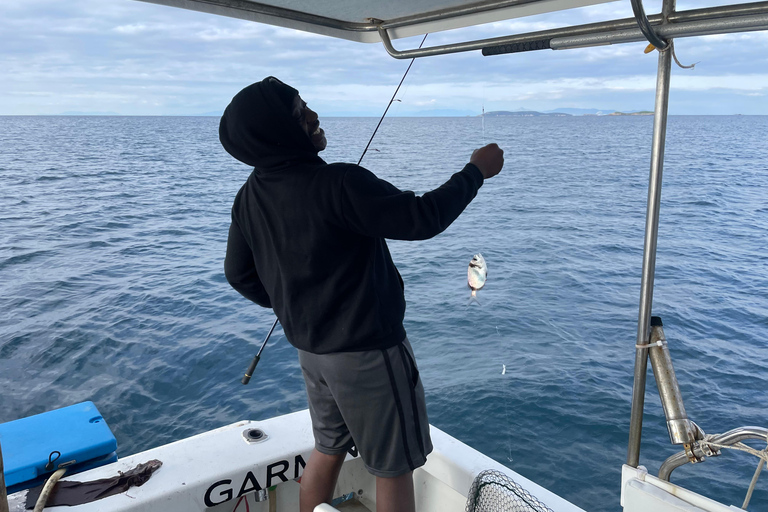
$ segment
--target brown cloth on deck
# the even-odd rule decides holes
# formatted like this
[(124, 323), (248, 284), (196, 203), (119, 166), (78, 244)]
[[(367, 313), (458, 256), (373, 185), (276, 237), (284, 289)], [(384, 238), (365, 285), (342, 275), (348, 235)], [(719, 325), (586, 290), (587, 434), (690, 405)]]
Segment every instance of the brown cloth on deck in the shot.
[[(127, 491), (131, 487), (143, 485), (162, 464), (160, 460), (152, 460), (139, 464), (135, 467), (125, 472), (120, 472), (114, 477), (85, 482), (69, 481), (61, 481), (57, 483), (46, 503), (46, 507), (61, 506), (72, 506), (84, 504)], [(33, 509), (42, 491), (44, 484), (29, 490), (26, 501), (26, 509)]]

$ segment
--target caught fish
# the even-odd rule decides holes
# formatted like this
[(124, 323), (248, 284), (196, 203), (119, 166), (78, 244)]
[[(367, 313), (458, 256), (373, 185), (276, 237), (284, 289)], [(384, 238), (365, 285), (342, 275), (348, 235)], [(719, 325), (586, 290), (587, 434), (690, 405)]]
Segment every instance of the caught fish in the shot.
[(480, 303), (477, 299), (477, 290), (481, 289), (485, 284), (487, 277), (487, 270), (486, 261), (480, 253), (474, 255), (468, 266), (468, 285), (472, 291), (469, 303), (475, 302)]

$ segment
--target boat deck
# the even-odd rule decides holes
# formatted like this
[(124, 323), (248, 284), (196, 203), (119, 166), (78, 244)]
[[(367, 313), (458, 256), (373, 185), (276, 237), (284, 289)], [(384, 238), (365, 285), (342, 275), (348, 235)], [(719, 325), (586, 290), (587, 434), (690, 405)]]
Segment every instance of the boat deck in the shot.
[(336, 507), (340, 512), (372, 512), (371, 510), (357, 500), (350, 500), (341, 504)]

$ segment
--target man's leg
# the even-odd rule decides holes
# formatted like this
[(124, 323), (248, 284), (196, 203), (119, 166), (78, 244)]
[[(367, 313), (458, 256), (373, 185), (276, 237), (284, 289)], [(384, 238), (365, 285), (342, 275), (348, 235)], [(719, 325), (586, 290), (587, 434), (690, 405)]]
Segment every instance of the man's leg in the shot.
[(335, 455), (324, 454), (314, 449), (302, 474), (300, 486), (300, 512), (312, 512), (315, 507), (322, 503), (330, 503), (333, 498), (333, 493), (346, 453)]
[(415, 512), (415, 508), (414, 489), (412, 472), (405, 473), (407, 474), (392, 478), (376, 477), (376, 508), (377, 512)]

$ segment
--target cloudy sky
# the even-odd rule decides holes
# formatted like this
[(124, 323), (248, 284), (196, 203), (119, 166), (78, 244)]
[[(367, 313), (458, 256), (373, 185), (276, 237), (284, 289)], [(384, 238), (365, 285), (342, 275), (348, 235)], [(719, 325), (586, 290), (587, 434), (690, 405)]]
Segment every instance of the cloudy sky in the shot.
[[(380, 44), (355, 43), (254, 23), (129, 0), (5, 0), (0, 3), (0, 115), (59, 114), (69, 112), (96, 112), (129, 115), (192, 115), (220, 112), (239, 88), (271, 74), (297, 87), (311, 106), (324, 116), (380, 115), (409, 62), (391, 59)], [(644, 43), (488, 57), (475, 52), (416, 60), (391, 114), (396, 115), (424, 115), (448, 111), (463, 115), (495, 110), (582, 108), (629, 111), (652, 110), (657, 59), (655, 54), (643, 55)], [(680, 39), (675, 46), (682, 63), (700, 62), (693, 71), (674, 68), (670, 109), (671, 114), (768, 114), (768, 32), (753, 33)], [(430, 35), (427, 44), (491, 37), (631, 16), (630, 1), (623, 0), (602, 5)], [(720, 0), (678, 0), (678, 10), (732, 3)], [(403, 49), (418, 46), (419, 39), (396, 40), (396, 47)], [(659, 12), (660, 1), (645, 0), (647, 13)]]

